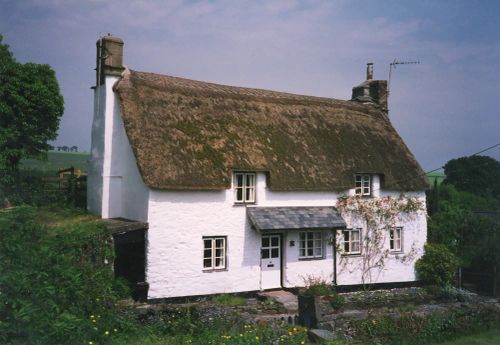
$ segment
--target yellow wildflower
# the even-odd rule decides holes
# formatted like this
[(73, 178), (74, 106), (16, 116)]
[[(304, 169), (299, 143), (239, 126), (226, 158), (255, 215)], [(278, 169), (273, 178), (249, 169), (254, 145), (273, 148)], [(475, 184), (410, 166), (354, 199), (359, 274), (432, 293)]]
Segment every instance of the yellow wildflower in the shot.
[(259, 336), (256, 336), (255, 339), (258, 340), (259, 340)]
[(104, 334), (107, 335), (109, 335), (109, 331), (106, 330)]

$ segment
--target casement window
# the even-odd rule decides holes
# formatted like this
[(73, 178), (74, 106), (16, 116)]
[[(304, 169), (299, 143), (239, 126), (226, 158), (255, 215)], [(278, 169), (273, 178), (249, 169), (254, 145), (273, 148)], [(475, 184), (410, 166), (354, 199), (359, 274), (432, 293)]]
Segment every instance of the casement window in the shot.
[(389, 245), (390, 251), (399, 252), (403, 251), (402, 250), (402, 228), (390, 228), (389, 231)]
[(323, 258), (323, 235), (321, 231), (303, 231), (299, 233), (299, 258)]
[(204, 248), (203, 255), (203, 270), (207, 270), (226, 269), (226, 237), (203, 237)]
[(343, 230), (343, 253), (346, 254), (360, 254), (361, 252), (361, 229), (345, 229), (347, 230)]
[(364, 196), (370, 196), (372, 191), (371, 184), (371, 175), (367, 174), (358, 174), (356, 175), (355, 176), (355, 195)]
[(247, 172), (239, 172), (234, 174), (235, 203), (255, 203), (256, 179), (256, 174)]

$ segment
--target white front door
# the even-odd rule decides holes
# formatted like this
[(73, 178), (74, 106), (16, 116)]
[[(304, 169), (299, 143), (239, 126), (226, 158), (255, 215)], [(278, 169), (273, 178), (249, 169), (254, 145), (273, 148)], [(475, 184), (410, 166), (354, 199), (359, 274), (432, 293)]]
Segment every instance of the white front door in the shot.
[(281, 288), (281, 235), (273, 234), (275, 235), (262, 235), (261, 244), (261, 289)]

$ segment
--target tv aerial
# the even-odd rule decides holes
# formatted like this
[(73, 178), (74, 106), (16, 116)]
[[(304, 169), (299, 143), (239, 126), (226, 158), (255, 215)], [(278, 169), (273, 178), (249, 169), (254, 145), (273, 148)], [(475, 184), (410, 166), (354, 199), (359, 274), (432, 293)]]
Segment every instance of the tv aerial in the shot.
[(406, 61), (400, 61), (396, 59), (394, 59), (394, 61), (390, 63), (389, 76), (388, 81), (387, 92), (388, 96), (390, 92), (391, 79), (392, 75), (392, 71), (394, 68), (395, 70), (397, 65), (409, 65), (420, 64), (420, 61), (418, 60)]

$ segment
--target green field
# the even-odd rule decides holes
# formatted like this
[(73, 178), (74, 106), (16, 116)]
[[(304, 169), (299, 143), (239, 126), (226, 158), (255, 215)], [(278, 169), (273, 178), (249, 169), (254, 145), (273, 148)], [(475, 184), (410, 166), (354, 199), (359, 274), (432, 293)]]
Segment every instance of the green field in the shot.
[(71, 152), (49, 151), (47, 160), (22, 159), (21, 164), (21, 170), (35, 170), (50, 174), (55, 173), (61, 169), (68, 168), (72, 166), (77, 169), (87, 173), (87, 162), (90, 156), (89, 152)]

